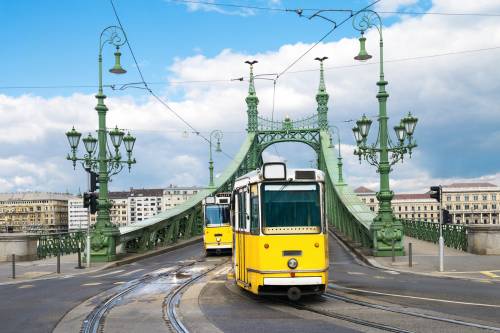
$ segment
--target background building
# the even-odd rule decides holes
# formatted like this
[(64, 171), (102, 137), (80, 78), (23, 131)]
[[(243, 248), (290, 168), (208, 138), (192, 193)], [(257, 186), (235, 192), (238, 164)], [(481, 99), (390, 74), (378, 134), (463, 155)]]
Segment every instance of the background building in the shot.
[(77, 198), (71, 194), (39, 192), (24, 192), (22, 193), (6, 193), (0, 194), (0, 231), (25, 232), (62, 232), (68, 230), (68, 200)]
[(110, 214), (111, 222), (116, 225), (120, 227), (122, 226), (126, 226), (130, 220), (129, 217), (128, 202), (129, 192), (109, 192), (109, 196), (112, 206), (110, 210)]
[(186, 201), (193, 196), (196, 195), (201, 188), (199, 187), (179, 187), (171, 185), (167, 188), (163, 190), (163, 211), (174, 207)]
[(453, 223), (462, 224), (499, 224), (500, 189), (497, 185), (489, 183), (455, 183), (443, 187), (443, 204), (449, 211), (451, 215)]
[[(450, 185), (444, 185), (442, 192), (442, 200), (443, 208), (448, 210), (452, 219), (452, 223), (463, 224), (499, 224), (500, 202), (500, 188), (496, 185), (489, 183), (455, 183)], [(430, 197), (429, 193), (422, 194), (395, 194), (392, 202), (392, 206), (394, 213), (397, 218), (435, 222), (439, 222), (439, 203)], [(369, 206), (372, 211), (377, 212), (378, 208), (378, 201), (376, 197), (376, 192), (365, 187), (360, 187), (354, 190), (361, 200)]]
[(128, 198), (128, 208), (129, 224), (133, 224), (136, 222), (142, 221), (157, 214), (161, 212), (162, 210), (163, 189), (135, 189), (131, 188)]

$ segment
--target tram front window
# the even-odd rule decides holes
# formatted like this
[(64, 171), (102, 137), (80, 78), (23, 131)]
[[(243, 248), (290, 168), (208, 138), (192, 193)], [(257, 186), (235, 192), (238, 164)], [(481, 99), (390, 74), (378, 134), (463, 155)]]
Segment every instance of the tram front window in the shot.
[(230, 211), (229, 206), (225, 205), (210, 205), (205, 207), (205, 226), (213, 227), (230, 224)]
[(263, 197), (262, 201), (263, 205), (262, 224), (264, 234), (289, 233), (319, 233), (321, 230), (321, 213), (319, 187), (317, 184), (265, 184), (262, 191)]

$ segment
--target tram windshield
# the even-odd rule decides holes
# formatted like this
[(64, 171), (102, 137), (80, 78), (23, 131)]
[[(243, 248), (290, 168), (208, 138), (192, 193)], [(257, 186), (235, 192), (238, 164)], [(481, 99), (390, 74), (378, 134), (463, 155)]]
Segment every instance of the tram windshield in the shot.
[(230, 223), (230, 209), (228, 205), (206, 205), (205, 208), (205, 226), (218, 226), (228, 224)]
[[(300, 232), (309, 233), (313, 232), (318, 233), (321, 231), (321, 213), (319, 189), (318, 184), (264, 184), (262, 193), (263, 195), (262, 202), (263, 206), (262, 223), (264, 234), (277, 233)], [(282, 230), (287, 227), (292, 227), (288, 230)], [(294, 227), (301, 227), (299, 231)]]

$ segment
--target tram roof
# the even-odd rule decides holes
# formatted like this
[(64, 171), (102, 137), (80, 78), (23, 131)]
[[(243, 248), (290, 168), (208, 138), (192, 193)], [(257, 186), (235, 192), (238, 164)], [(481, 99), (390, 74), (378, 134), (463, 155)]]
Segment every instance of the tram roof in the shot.
[[(263, 173), (262, 169), (258, 169), (250, 172), (237, 178), (235, 182), (235, 188), (241, 187), (246, 185), (250, 183), (262, 182), (263, 181), (276, 182), (291, 181), (289, 180), (300, 182), (309, 182), (313, 181), (318, 182), (324, 182), (324, 172), (320, 170), (311, 168), (289, 169), (288, 167), (286, 170), (286, 179), (264, 179)], [(311, 174), (313, 172), (314, 177), (304, 177), (304, 174)]]

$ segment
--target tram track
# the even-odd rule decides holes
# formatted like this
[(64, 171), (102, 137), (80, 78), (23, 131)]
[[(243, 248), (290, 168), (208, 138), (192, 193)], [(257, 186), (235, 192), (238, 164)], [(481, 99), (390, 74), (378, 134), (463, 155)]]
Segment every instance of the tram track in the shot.
[(434, 315), (427, 314), (420, 312), (410, 311), (402, 309), (399, 309), (395, 307), (372, 303), (351, 298), (346, 296), (336, 294), (329, 292), (327, 292), (322, 295), (322, 297), (328, 300), (335, 300), (342, 301), (347, 303), (369, 308), (410, 316), (425, 319), (443, 322), (456, 325), (487, 330), (493, 331), (500, 332), (500, 327), (495, 327), (487, 325), (459, 320), (442, 317)]
[[(176, 277), (178, 274), (182, 274), (189, 267), (195, 265), (197, 261), (193, 261), (186, 264), (180, 265), (166, 272), (155, 275), (148, 274), (138, 280), (132, 281), (127, 285), (114, 294), (110, 296), (91, 311), (82, 323), (80, 333), (104, 333), (104, 325), (107, 314), (127, 296), (143, 287), (160, 279), (170, 276)], [(175, 310), (183, 290), (196, 281), (227, 262), (226, 260), (220, 263), (216, 263), (213, 267), (199, 274), (193, 274), (188, 278), (177, 286), (168, 291), (164, 301), (164, 314), (163, 319), (170, 328), (175, 332), (188, 332), (186, 328), (182, 324)]]
[(412, 331), (408, 330), (389, 325), (384, 324), (372, 321), (370, 321), (343, 314), (337, 312), (321, 310), (301, 303), (296, 303), (288, 301), (281, 302), (300, 310), (304, 310), (318, 314), (335, 319), (371, 328), (373, 328), (389, 332), (402, 333), (415, 333)]
[(189, 279), (181, 284), (175, 288), (169, 293), (165, 299), (163, 309), (164, 320), (173, 332), (184, 333), (189, 333), (188, 329), (182, 323), (176, 310), (180, 302), (181, 297), (183, 292), (190, 286), (197, 281), (204, 277), (217, 268), (227, 263), (229, 260), (224, 260), (213, 267)]

